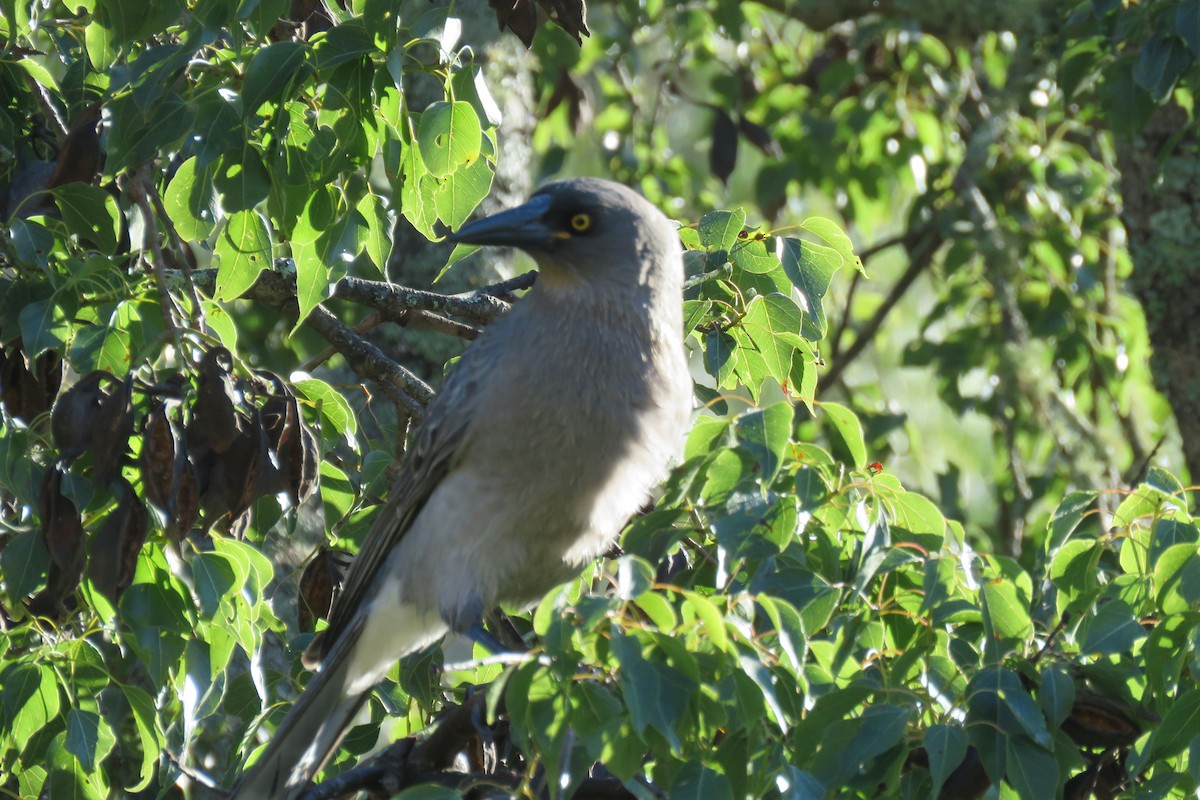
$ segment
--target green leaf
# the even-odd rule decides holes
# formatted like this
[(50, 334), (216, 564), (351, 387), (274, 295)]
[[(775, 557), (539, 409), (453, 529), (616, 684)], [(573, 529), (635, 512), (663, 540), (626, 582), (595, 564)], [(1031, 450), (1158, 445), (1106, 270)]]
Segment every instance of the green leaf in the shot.
[(1057, 729), (1069, 715), (1073, 707), (1075, 695), (1075, 684), (1066, 670), (1058, 666), (1050, 666), (1043, 671), (1038, 696), (1039, 703), (1051, 728)]
[(1058, 765), (1053, 755), (1044, 747), (1036, 745), (1021, 737), (1007, 737), (1006, 779), (1022, 800), (1055, 800), (1058, 786)]
[(63, 185), (53, 190), (56, 201), (69, 231), (83, 240), (90, 243), (107, 255), (115, 253), (120, 232), (120, 212), (114, 197), (98, 187), (76, 182)]
[(751, 237), (737, 241), (729, 248), (729, 257), (732, 264), (745, 272), (753, 274), (766, 274), (780, 268), (779, 259), (767, 249), (767, 243), (770, 239), (760, 239)]
[(117, 43), (110, 29), (98, 21), (94, 21), (84, 29), (84, 42), (91, 65), (98, 73), (110, 69), (117, 56)]
[(715, 330), (705, 334), (705, 366), (710, 375), (717, 379), (717, 385), (721, 388), (733, 388), (737, 384), (736, 371), (738, 366), (741, 362), (738, 352), (737, 341), (725, 331)]
[(740, 208), (733, 211), (713, 211), (704, 215), (699, 224), (700, 241), (703, 247), (712, 252), (731, 251), (738, 239), (738, 235), (743, 229), (745, 222), (745, 212)]
[(356, 207), (358, 211), (367, 222), (369, 232), (365, 244), (366, 253), (381, 275), (385, 275), (388, 262), (392, 247), (392, 232), (394, 221), (382, 198), (372, 193), (367, 193), (361, 198)]
[(440, 180), (434, 201), (438, 216), (442, 221), (452, 229), (456, 229), (463, 224), (490, 190), (493, 178), (492, 166), (483, 158), (476, 158), (473, 162), (453, 172)]
[[(31, 594), (41, 583), (45, 575), (49, 562), (49, 557), (39, 531), (33, 530), (25, 530), (17, 533), (10, 538), (5, 546), (0, 552), (0, 572), (4, 577), (4, 589), (8, 595), (10, 602), (17, 602)], [(27, 457), (23, 461), (28, 462)]]
[(691, 760), (678, 772), (667, 791), (666, 795), (674, 800), (733, 800), (733, 791), (729, 778), (696, 760)]
[[(237, 586), (247, 586), (255, 598), (260, 598), (268, 585), (274, 578), (274, 568), (271, 562), (258, 550), (246, 543), (227, 537), (213, 537), (214, 548), (226, 557), (237, 573)], [(235, 589), (236, 593), (241, 589)]]
[(683, 606), (685, 613), (690, 611), (702, 622), (707, 639), (716, 650), (725, 650), (729, 642), (725, 627), (725, 621), (717, 607), (712, 600), (694, 592), (683, 590), (684, 601)]
[(165, 745), (165, 740), (158, 729), (154, 701), (146, 691), (138, 687), (124, 684), (121, 688), (132, 710), (132, 716), (138, 731), (142, 751), (141, 780), (132, 786), (125, 787), (128, 792), (138, 792), (149, 786), (155, 775), (155, 765)]
[(863, 469), (867, 462), (866, 448), (862, 426), (857, 416), (848, 408), (838, 403), (828, 402), (822, 402), (820, 406), (826, 417), (838, 432), (849, 450), (855, 469)]
[(1200, 555), (1195, 544), (1187, 543), (1168, 547), (1155, 561), (1153, 573), (1153, 585), (1158, 588), (1156, 600), (1163, 613), (1168, 615), (1185, 613), (1200, 604)]
[(236, 98), (217, 92), (192, 98), (196, 109), (196, 118), (190, 142), (198, 160), (198, 168), (204, 169), (230, 150), (244, 146), (246, 139), (242, 123), (242, 115)]
[(293, 259), (296, 266), (297, 298), (299, 313), (293, 330), (293, 334), (316, 306), (327, 298), (331, 289), (331, 273), (322, 255), (320, 246), (314, 242), (310, 243), (293, 241), (291, 248)]
[(71, 326), (61, 305), (50, 300), (45, 300), (32, 303), (24, 308), (19, 315), (19, 320), (24, 352), (30, 358), (35, 358), (47, 350), (62, 351), (71, 333)]
[(128, 372), (131, 364), (131, 347), (130, 334), (126, 326), (121, 325), (119, 312), (115, 311), (107, 324), (81, 326), (70, 349), (70, 361), (78, 366), (86, 366), (96, 369), (103, 369), (118, 375)]
[(251, 147), (245, 147), (239, 150), (226, 154), (216, 165), (212, 174), (212, 181), (222, 208), (226, 214), (252, 209), (268, 197), (271, 187), (271, 177), (258, 154)]
[(861, 726), (841, 755), (843, 774), (856, 774), (872, 759), (884, 753), (903, 741), (906, 728), (913, 715), (912, 709), (881, 705), (872, 705), (866, 709), (861, 718)]
[(52, 720), (58, 716), (60, 709), (60, 696), (55, 673), (46, 665), (36, 666), (13, 662), (0, 675), (4, 691), (0, 695), (0, 706), (4, 713), (4, 726), (18, 747), (22, 748)]
[[(227, 559), (217, 552), (197, 553), (192, 562), (196, 594), (202, 612), (207, 618), (215, 616), (222, 600), (231, 593), (239, 590), (240, 586), (233, 568)], [(242, 583), (246, 580), (243, 574)]]
[(1154, 759), (1163, 759), (1172, 757), (1181, 752), (1200, 735), (1200, 689), (1191, 689), (1172, 701), (1162, 721), (1155, 730), (1148, 746)]
[(344, 437), (353, 444), (357, 431), (356, 417), (350, 405), (343, 396), (327, 383), (319, 379), (308, 376), (303, 373), (296, 373), (292, 378), (291, 384), (298, 394), (316, 405), (327, 422), (336, 434)]
[(993, 635), (1001, 640), (1006, 646), (1011, 647), (1032, 637), (1034, 624), (1030, 618), (1027, 601), (1022, 598), (1016, 585), (1006, 579), (1000, 578), (985, 583), (981, 590), (981, 598), (983, 605), (985, 624), (989, 625)]
[(247, 210), (231, 215), (224, 229), (218, 238), (214, 252), (218, 260), (218, 271), (216, 281), (216, 300), (227, 301), (239, 297), (252, 286), (261, 272), (271, 266), (271, 244), (270, 233), (265, 219), (256, 212)]
[(674, 752), (680, 752), (682, 744), (675, 727), (684, 716), (693, 694), (697, 689), (696, 682), (679, 670), (660, 660), (648, 660), (637, 637), (613, 630), (611, 642), (612, 651), (620, 666), (619, 683), (636, 730), (641, 734), (649, 728), (655, 730), (665, 738)]
[(283, 99), (290, 86), (308, 77), (312, 69), (305, 59), (305, 46), (297, 42), (277, 42), (257, 51), (247, 69), (242, 85), (243, 115), (247, 117), (256, 114), (262, 105), (269, 102), (278, 102)]
[(166, 210), (177, 231), (184, 240), (195, 242), (204, 241), (212, 231), (215, 219), (213, 204), (214, 196), (211, 172), (208, 168), (200, 169), (196, 156), (187, 160), (179, 167), (167, 188), (163, 199)]
[(232, 352), (238, 352), (238, 328), (230, 314), (224, 307), (213, 301), (201, 299), (204, 319), (223, 345)]
[(771, 377), (782, 383), (787, 381), (792, 367), (792, 357), (796, 348), (802, 344), (799, 334), (803, 324), (803, 313), (791, 298), (778, 293), (753, 298), (739, 323), (763, 359)]
[(420, 150), (415, 143), (405, 143), (404, 149), (402, 185), (400, 190), (401, 198), (401, 211), (406, 219), (429, 240), (434, 241), (440, 238), (433, 228), (437, 218), (435, 196), (436, 182), (430, 175), (422, 158)]
[(924, 733), (924, 744), (929, 760), (929, 769), (933, 783), (931, 795), (936, 797), (950, 774), (962, 763), (966, 756), (969, 737), (961, 727), (940, 725), (931, 725)]
[(843, 265), (847, 264), (851, 265), (865, 277), (865, 269), (861, 261), (854, 253), (853, 243), (840, 226), (828, 219), (817, 217), (811, 217), (804, 220), (799, 227), (810, 232), (841, 257)]
[(108, 724), (95, 712), (72, 708), (67, 712), (66, 723), (67, 727), (65, 743), (66, 750), (76, 757), (87, 771), (91, 772), (97, 769), (100, 763), (111, 751), (116, 741), (114, 734)]
[(1121, 654), (1129, 652), (1137, 641), (1147, 635), (1146, 630), (1141, 626), (1132, 609), (1128, 604), (1120, 600), (1110, 600), (1099, 606), (1094, 615), (1085, 622), (1086, 630), (1080, 647), (1085, 654)]
[(772, 484), (786, 458), (792, 428), (793, 410), (788, 402), (780, 402), (761, 410), (751, 411), (738, 417), (735, 426), (739, 442), (756, 460), (760, 468), (759, 478), (764, 490)]
[(757, 658), (743, 653), (738, 659), (743, 673), (749, 677), (762, 693), (763, 698), (775, 717), (775, 723), (785, 735), (789, 729), (789, 721), (780, 703), (776, 689), (777, 680), (765, 664)]
[(1192, 64), (1192, 57), (1185, 42), (1178, 37), (1155, 34), (1141, 46), (1133, 73), (1133, 80), (1148, 92), (1151, 98), (1156, 102), (1162, 102), (1170, 95), (1179, 79)]
[(793, 238), (783, 238), (781, 260), (786, 275), (801, 292), (803, 309), (806, 313), (802, 334), (809, 341), (818, 341), (824, 338), (827, 330), (827, 322), (822, 302), (833, 276), (841, 267), (844, 261), (843, 256), (834, 249)]
[(1096, 493), (1090, 492), (1072, 491), (1057, 506), (1051, 518), (1050, 525), (1050, 534), (1047, 538), (1046, 545), (1048, 550), (1052, 552), (1066, 542), (1095, 503)]
[(436, 177), (447, 176), (464, 167), (470, 166), (480, 155), (482, 132), (478, 117), (470, 104), (464, 101), (433, 103), (422, 112), (418, 128), (417, 142), (424, 165), (430, 174)]
[(361, 61), (365, 57), (377, 52), (373, 38), (362, 19), (352, 19), (329, 29), (319, 38), (315, 37), (314, 56), (318, 70), (323, 76), (343, 64)]

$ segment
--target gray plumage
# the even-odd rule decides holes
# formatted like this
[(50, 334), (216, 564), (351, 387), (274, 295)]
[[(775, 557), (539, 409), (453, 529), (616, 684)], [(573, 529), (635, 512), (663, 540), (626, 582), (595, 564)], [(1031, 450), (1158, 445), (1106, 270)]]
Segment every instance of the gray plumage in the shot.
[(683, 271), (677, 234), (668, 220), (641, 196), (618, 184), (593, 178), (549, 183), (521, 206), (468, 225), (454, 239), (459, 242), (518, 246), (530, 253), (539, 265), (538, 284), (472, 344), (429, 407), (390, 498), (350, 570), (327, 629), (306, 654), (306, 661), (322, 665), (261, 756), (233, 792), (241, 800), (296, 798), (324, 762), (372, 687), (397, 660), (451, 631), (464, 632), (496, 605), (528, 606), (605, 551), (665, 472), (686, 431), (692, 391), (682, 344), (681, 290)]

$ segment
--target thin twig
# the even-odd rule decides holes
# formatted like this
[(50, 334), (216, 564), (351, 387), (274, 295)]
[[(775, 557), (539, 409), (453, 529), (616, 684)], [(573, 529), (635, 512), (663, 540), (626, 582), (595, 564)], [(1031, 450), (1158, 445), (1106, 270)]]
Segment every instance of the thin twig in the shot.
[(433, 399), (433, 391), (424, 381), (386, 356), (378, 347), (356, 334), (323, 306), (317, 305), (305, 322), (337, 349), (357, 374), (375, 380), (392, 402), (409, 415), (420, 418), (426, 405)]
[(178, 347), (178, 333), (174, 320), (174, 302), (167, 288), (166, 267), (164, 256), (159, 239), (159, 233), (156, 216), (151, 208), (148, 193), (153, 190), (149, 172), (152, 162), (148, 162), (133, 173), (132, 180), (127, 194), (138, 208), (143, 218), (144, 230), (144, 249), (148, 249), (151, 255), (150, 262), (157, 294), (166, 332), (170, 341)]
[[(354, 332), (322, 306), (317, 305), (304, 323), (324, 338), (344, 357), (351, 368), (359, 375), (379, 383), (383, 391), (403, 414), (419, 419), (423, 415), (424, 407), (433, 397), (432, 389), (415, 375), (389, 358), (377, 347)], [(274, 308), (282, 313), (294, 317), (298, 314), (294, 276), (289, 278), (274, 271), (268, 270), (261, 273), (258, 279), (245, 296)], [(215, 279), (215, 270), (199, 270), (194, 273), (197, 285), (211, 289)]]
[(153, 181), (147, 181), (145, 187), (147, 195), (164, 224), (166, 232), (171, 239), (175, 249), (180, 253), (179, 264), (184, 277), (184, 290), (192, 304), (190, 320), (196, 327), (207, 332), (206, 318), (202, 311), (200, 300), (193, 279), (193, 266), (184, 250), (189, 246), (179, 234), (171, 218)]
[(934, 255), (940, 247), (944, 240), (935, 227), (931, 226), (918, 233), (909, 250), (910, 261), (908, 267), (893, 287), (875, 314), (859, 332), (855, 340), (837, 362), (833, 363), (823, 382), (824, 387), (832, 387), (840, 381), (846, 369), (863, 351), (871, 342), (891, 311), (895, 307), (918, 277), (932, 264)]

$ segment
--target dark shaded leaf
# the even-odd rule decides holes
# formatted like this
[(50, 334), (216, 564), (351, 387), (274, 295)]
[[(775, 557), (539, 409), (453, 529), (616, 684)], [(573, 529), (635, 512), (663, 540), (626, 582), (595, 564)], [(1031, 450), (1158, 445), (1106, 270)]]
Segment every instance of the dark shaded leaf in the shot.
[(709, 157), (709, 165), (711, 173), (720, 180), (725, 185), (736, 164), (738, 143), (738, 130), (729, 114), (721, 109), (717, 109), (713, 124)]
[(766, 127), (757, 124), (740, 115), (738, 122), (738, 131), (754, 146), (768, 156), (777, 159), (782, 158), (783, 152), (778, 142)]

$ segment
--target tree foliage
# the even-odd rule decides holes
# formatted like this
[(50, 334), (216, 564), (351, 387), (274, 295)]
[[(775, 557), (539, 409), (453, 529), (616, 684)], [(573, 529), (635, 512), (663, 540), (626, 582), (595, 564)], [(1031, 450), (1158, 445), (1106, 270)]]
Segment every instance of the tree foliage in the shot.
[[(810, 797), (1188, 797), (1200, 784), (1199, 534), (1180, 475), (1200, 465), (1176, 357), (1191, 353), (1189, 280), (1196, 144), (1190, 107), (1200, 45), (1200, 3), (1012, 3), (613, 2), (521, 2), (492, 4), (498, 22), (531, 48), (539, 119), (528, 143), (542, 174), (607, 174), (632, 183), (679, 220), (688, 278), (683, 308), (702, 410), (656, 507), (629, 523), (615, 552), (526, 612), (491, 620), (498, 635), (521, 638), (528, 653), (447, 655), (435, 647), (396, 665), (323, 775), (350, 787), (382, 785), (405, 796)], [(0, 789), (9, 797), (215, 796), (267, 736), (306, 679), (298, 661), (387, 490), (388, 470), (437, 381), (391, 358), (372, 332), (387, 321), (469, 340), (531, 284), (528, 274), (458, 295), (403, 284), (411, 236), (435, 242), (473, 213), (498, 178), (501, 111), (485, 56), (493, 31), (464, 27), (456, 7), (418, 2), (9, 2), (0, 2), (0, 213), (0, 414)], [(388, 757), (356, 770), (384, 732)], [(443, 247), (448, 270), (474, 252)]]

